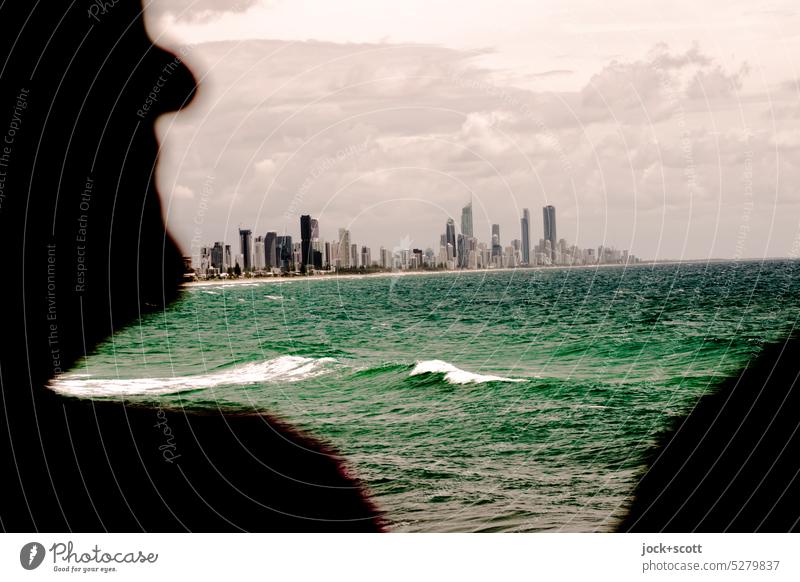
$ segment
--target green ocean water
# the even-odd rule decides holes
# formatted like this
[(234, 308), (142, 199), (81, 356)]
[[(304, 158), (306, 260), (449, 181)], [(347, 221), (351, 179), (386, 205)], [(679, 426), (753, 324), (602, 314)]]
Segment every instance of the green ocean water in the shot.
[(227, 407), (267, 410), (335, 445), (354, 474), (362, 479), (396, 531), (603, 531), (611, 529), (623, 511), (654, 438), (674, 417), (686, 413), (698, 397), (738, 370), (767, 342), (784, 338), (797, 323), (800, 262), (752, 262), (459, 273), (353, 279), (324, 278), (193, 286), (167, 312), (150, 315), (106, 342), (79, 367), (53, 384), (58, 390), (85, 397), (156, 401), (162, 406)]

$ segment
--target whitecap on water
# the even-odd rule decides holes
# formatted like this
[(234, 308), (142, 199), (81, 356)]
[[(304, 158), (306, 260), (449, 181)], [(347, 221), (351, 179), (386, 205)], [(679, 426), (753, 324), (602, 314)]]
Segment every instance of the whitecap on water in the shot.
[(333, 358), (311, 358), (296, 356), (283, 356), (260, 362), (253, 362), (225, 369), (214, 373), (168, 378), (142, 378), (112, 379), (86, 378), (84, 374), (68, 374), (58, 377), (49, 384), (50, 388), (57, 392), (74, 396), (92, 397), (146, 394), (156, 395), (211, 388), (221, 385), (241, 385), (270, 382), (294, 382), (304, 380), (329, 372), (337, 361)]
[(498, 376), (473, 373), (460, 369), (445, 361), (439, 360), (419, 361), (409, 375), (414, 376), (424, 374), (431, 374), (438, 373), (443, 374), (446, 381), (452, 384), (482, 383), (489, 382), (524, 382), (524, 379), (517, 379)]

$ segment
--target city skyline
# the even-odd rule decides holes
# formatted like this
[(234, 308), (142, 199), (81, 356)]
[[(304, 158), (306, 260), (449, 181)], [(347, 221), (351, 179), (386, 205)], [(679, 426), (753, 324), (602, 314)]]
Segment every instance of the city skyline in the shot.
[[(744, 3), (714, 2), (651, 11), (635, 5), (622, 6), (612, 15), (583, 3), (566, 11), (557, 5), (505, 3), (506, 10), (481, 11), (468, 30), (449, 20), (452, 8), (425, 3), (426, 22), (418, 22), (415, 2), (379, 8), (344, 1), (375, 26), (331, 25), (302, 15), (333, 10), (308, 0), (298, 0), (288, 12), (267, 2), (252, 1), (194, 18), (166, 2), (145, 12), (153, 31), (168, 30), (167, 38), (203, 78), (203, 91), (190, 108), (158, 125), (162, 153), (157, 178), (167, 211), (166, 222), (187, 253), (202, 213), (201, 240), (232, 240), (239, 223), (257, 232), (295, 230), (301, 212), (318, 217), (326, 240), (337, 235), (328, 229), (344, 226), (359, 234), (360, 242), (377, 248), (398, 223), (410, 225), (401, 235), (421, 242), (449, 216), (459, 225), (459, 210), (472, 194), (475, 231), (483, 236), (493, 223), (516, 231), (524, 207), (532, 210), (531, 224), (539, 227), (539, 208), (550, 204), (559, 208), (558, 236), (582, 245), (597, 244), (636, 249), (640, 256), (654, 260), (788, 256), (793, 252), (798, 229), (797, 97), (790, 50), (768, 50), (778, 38), (794, 47), (798, 11), (787, 2), (784, 10), (761, 10)], [(618, 34), (619, 26), (631, 26), (636, 34)]]
[(531, 244), (530, 210), (524, 207), (520, 221), (519, 238), (511, 238), (504, 244), (499, 223), (492, 224), (488, 243), (474, 236), (472, 198), (461, 210), (460, 231), (453, 217), (447, 217), (438, 245), (415, 245), (407, 238), (392, 246), (379, 245), (374, 256), (371, 246), (354, 242), (350, 229), (338, 227), (338, 238), (326, 241), (320, 235), (320, 222), (309, 214), (299, 215), (300, 243), (291, 235), (269, 231), (253, 238), (253, 229), (239, 227), (239, 253), (232, 255), (230, 245), (221, 240), (200, 246), (198, 255), (190, 257), (195, 272), (202, 276), (249, 273), (265, 273), (270, 274), (345, 271), (360, 269), (405, 270), (433, 269), (452, 270), (467, 270), (545, 266), (570, 266), (600, 264), (632, 264), (641, 260), (626, 249), (604, 246), (583, 248), (557, 237), (555, 206), (543, 206), (542, 236), (536, 244)]

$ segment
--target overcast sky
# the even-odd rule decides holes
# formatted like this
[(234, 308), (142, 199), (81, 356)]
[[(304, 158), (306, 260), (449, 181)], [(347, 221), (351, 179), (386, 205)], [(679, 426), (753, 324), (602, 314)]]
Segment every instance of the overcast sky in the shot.
[(503, 0), (457, 3), (433, 0), (395, 2), (303, 0), (155, 0), (146, 12), (150, 32), (163, 46), (186, 46), (186, 61), (201, 81), (200, 96), (190, 108), (157, 122), (163, 152), (157, 173), (170, 227), (188, 253), (194, 241), (224, 240), (238, 247), (236, 229), (244, 225), (258, 235), (274, 230), (299, 236), (299, 214), (319, 217), (323, 239), (335, 239), (339, 227), (350, 228), (354, 243), (391, 247), (406, 241), (416, 247), (436, 247), (448, 215), (460, 221), (460, 207), (473, 197), (476, 236), (488, 242), (491, 223), (500, 223), (502, 244), (519, 237), (521, 208), (531, 208), (533, 242), (542, 237), (541, 206), (557, 206), (558, 235), (587, 248), (603, 244), (628, 249), (645, 258), (686, 258), (788, 256), (800, 250), (800, 89), (796, 59), (800, 51), (800, 17), (791, 2), (680, 1), (536, 2)]

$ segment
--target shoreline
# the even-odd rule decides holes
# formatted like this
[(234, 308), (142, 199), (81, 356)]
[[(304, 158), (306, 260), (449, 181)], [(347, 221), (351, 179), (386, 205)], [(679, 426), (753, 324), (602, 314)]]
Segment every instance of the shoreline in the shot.
[(523, 271), (542, 271), (579, 269), (622, 268), (653, 267), (657, 266), (683, 264), (740, 263), (765, 262), (797, 259), (776, 257), (761, 259), (702, 259), (646, 261), (628, 264), (563, 265), (549, 266), (515, 267), (471, 270), (467, 269), (458, 270), (420, 271), (388, 271), (373, 273), (357, 273), (313, 275), (259, 277), (232, 279), (217, 279), (183, 282), (180, 288), (186, 288), (212, 286), (274, 284), (281, 284), (301, 281), (305, 282), (354, 279), (421, 276), (487, 274)]

